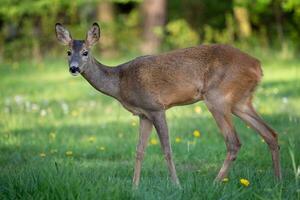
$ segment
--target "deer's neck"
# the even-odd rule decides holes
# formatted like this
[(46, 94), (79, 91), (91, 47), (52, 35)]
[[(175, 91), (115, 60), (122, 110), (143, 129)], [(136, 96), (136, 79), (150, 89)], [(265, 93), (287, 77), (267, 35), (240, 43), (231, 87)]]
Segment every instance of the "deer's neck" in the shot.
[(82, 76), (96, 89), (105, 94), (113, 97), (117, 99), (118, 99), (119, 95), (119, 69), (117, 68), (108, 67), (98, 62), (95, 58), (91, 57), (85, 68), (84, 72), (82, 72)]

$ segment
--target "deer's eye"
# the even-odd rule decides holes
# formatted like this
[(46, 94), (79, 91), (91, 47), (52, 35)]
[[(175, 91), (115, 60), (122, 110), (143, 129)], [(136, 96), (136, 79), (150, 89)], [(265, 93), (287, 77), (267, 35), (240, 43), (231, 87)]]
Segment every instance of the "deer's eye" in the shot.
[(83, 56), (87, 56), (88, 55), (88, 51), (86, 51), (82, 53)]
[(67, 55), (70, 56), (71, 55), (71, 51), (67, 51)]

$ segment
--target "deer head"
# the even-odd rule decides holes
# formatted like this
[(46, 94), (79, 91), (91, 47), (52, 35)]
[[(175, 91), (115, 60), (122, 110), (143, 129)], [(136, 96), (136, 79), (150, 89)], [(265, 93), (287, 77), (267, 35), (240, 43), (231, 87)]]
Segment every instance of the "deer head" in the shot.
[(85, 40), (73, 40), (69, 31), (65, 28), (59, 23), (58, 22), (55, 26), (56, 36), (59, 42), (64, 45), (68, 46), (69, 48), (67, 52), (69, 66), (69, 70), (72, 75), (76, 76), (80, 73), (81, 73), (86, 69), (88, 61), (90, 60), (91, 56), (89, 52), (90, 48), (95, 44), (96, 44), (100, 37), (100, 29), (98, 24), (96, 23), (95, 22), (87, 33), (86, 38)]

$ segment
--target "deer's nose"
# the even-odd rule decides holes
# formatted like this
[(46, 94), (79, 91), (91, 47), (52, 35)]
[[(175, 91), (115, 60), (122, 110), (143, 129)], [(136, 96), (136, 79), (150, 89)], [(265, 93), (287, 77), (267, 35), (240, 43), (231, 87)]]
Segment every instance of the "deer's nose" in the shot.
[(79, 72), (79, 68), (74, 66), (71, 66), (70, 68), (70, 72), (73, 73)]
[(73, 62), (70, 64), (70, 68), (69, 69), (71, 73), (81, 72), (80, 71), (78, 65), (78, 63)]

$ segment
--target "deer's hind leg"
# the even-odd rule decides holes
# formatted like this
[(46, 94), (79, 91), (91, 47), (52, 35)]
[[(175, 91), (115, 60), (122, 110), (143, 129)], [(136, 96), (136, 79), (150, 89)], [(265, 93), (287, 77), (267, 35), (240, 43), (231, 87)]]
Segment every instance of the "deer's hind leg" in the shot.
[(241, 144), (234, 127), (232, 122), (231, 107), (230, 103), (226, 101), (226, 97), (225, 99), (223, 95), (213, 94), (215, 95), (208, 96), (205, 100), (205, 102), (209, 110), (212, 114), (224, 138), (226, 145), (227, 150), (227, 154), (222, 167), (221, 168), (216, 178), (219, 181), (223, 179), (227, 176), (230, 166), (232, 163), (236, 158), (239, 150), (241, 146)]
[(277, 133), (263, 121), (261, 117), (260, 117), (252, 106), (251, 98), (250, 96), (247, 100), (236, 105), (233, 109), (233, 113), (244, 121), (251, 127), (258, 132), (268, 145), (272, 155), (272, 158), (275, 176), (277, 177), (277, 179), (281, 180), (282, 176), (281, 175), (280, 162), (279, 147), (277, 139)]

